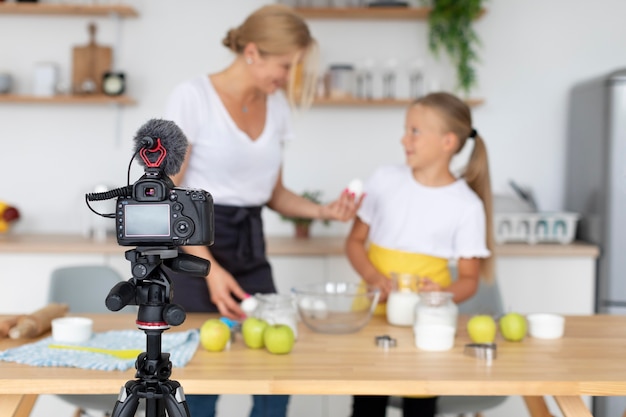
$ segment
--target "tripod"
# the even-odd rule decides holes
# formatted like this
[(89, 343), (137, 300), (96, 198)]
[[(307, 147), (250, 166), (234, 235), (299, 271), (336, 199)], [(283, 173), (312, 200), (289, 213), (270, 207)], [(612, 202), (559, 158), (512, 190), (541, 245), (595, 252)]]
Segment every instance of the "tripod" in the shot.
[(163, 263), (173, 270), (188, 273), (193, 276), (207, 276), (210, 265), (209, 261), (187, 254), (179, 254), (177, 249), (169, 247), (138, 247), (126, 252), (124, 257), (131, 262), (132, 278), (125, 282), (121, 282), (113, 287), (106, 298), (106, 307), (112, 311), (118, 311), (127, 305), (138, 305), (138, 311), (136, 323), (138, 328), (144, 331), (147, 339), (146, 351), (138, 355), (135, 365), (137, 371), (135, 375), (137, 379), (128, 381), (122, 388), (112, 412), (112, 417), (131, 417), (135, 415), (141, 398), (146, 400), (146, 417), (165, 417), (165, 411), (169, 417), (189, 417), (189, 412), (182, 387), (178, 382), (169, 379), (172, 369), (169, 353), (163, 353), (161, 348), (162, 334), (170, 325), (175, 326), (182, 324), (187, 316), (181, 306), (169, 303), (173, 297), (173, 289), (170, 280), (161, 267)]

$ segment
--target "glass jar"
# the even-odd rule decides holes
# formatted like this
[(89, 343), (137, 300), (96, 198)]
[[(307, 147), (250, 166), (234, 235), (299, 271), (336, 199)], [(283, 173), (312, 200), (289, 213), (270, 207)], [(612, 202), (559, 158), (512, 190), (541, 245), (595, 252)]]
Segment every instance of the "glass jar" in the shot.
[(349, 64), (334, 64), (329, 67), (327, 74), (328, 78), (326, 92), (331, 99), (336, 99), (349, 97), (353, 96), (355, 77), (355, 70), (353, 65)]
[(386, 312), (387, 320), (390, 324), (400, 326), (410, 326), (414, 324), (415, 316), (415, 309), (419, 299), (418, 292), (419, 276), (407, 273), (391, 273), (392, 289), (388, 297), (386, 305)]
[(458, 308), (452, 299), (454, 294), (446, 292), (423, 292), (419, 294), (419, 300), (415, 309), (415, 326), (424, 325), (443, 325), (452, 327), (456, 330), (458, 314)]
[(295, 339), (298, 334), (297, 330), (298, 314), (293, 297), (289, 295), (275, 294), (255, 294), (255, 298), (259, 301), (254, 313), (255, 317), (263, 319), (270, 325), (277, 324), (283, 324), (288, 325), (293, 331)]
[(454, 340), (457, 324), (458, 308), (452, 300), (453, 294), (445, 292), (423, 292), (419, 294), (419, 301), (415, 310), (415, 318), (414, 333), (416, 346), (421, 350), (432, 351), (443, 351), (451, 349), (454, 345)]

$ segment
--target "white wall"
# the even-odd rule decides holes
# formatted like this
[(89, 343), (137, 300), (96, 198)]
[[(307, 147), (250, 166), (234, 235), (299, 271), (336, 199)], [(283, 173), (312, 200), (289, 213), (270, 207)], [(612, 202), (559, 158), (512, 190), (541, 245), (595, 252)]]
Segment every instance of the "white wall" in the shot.
[[(232, 55), (219, 44), (227, 29), (239, 23), (252, 10), (264, 3), (260, 0), (240, 0), (233, 2), (178, 0), (126, 0), (141, 13), (138, 19), (123, 19), (119, 25), (107, 18), (19, 16), (0, 15), (0, 70), (10, 71), (17, 78), (17, 92), (29, 93), (34, 63), (48, 60), (58, 63), (66, 80), (70, 77), (71, 47), (87, 43), (86, 24), (92, 20), (98, 22), (98, 43), (116, 45), (116, 66), (127, 73), (129, 94), (139, 102), (132, 107), (27, 105), (0, 104), (0, 199), (20, 207), (23, 217), (15, 230), (25, 232), (82, 232), (91, 215), (83, 204), (83, 194), (97, 184), (124, 185), (133, 134), (149, 118), (161, 116), (169, 92), (175, 84), (193, 75), (219, 70), (229, 63)], [(623, 23), (626, 2), (618, 0), (492, 0), (487, 3), (488, 13), (475, 24), (483, 44), (479, 69), (480, 87), (472, 94), (487, 101), (474, 110), (475, 126), (487, 140), (491, 158), (494, 190), (505, 190), (509, 178), (534, 188), (541, 209), (562, 209), (568, 92), (574, 83), (626, 65), (626, 27)], [(285, 183), (296, 191), (314, 188), (323, 190), (326, 199), (334, 198), (353, 177), (365, 177), (380, 163), (403, 161), (399, 140), (403, 128), (404, 108), (316, 108), (294, 117), (298, 138), (285, 150)], [(426, 24), (422, 22), (367, 22), (311, 21), (311, 29), (321, 44), (323, 62), (358, 61), (371, 56), (379, 62), (395, 57), (401, 63), (418, 56), (426, 56), (429, 74), (436, 74), (443, 88), (452, 88), (453, 74), (446, 62), (439, 64), (426, 54)], [(290, 234), (291, 226), (271, 214), (266, 214), (267, 228), (270, 234)], [(316, 234), (342, 233), (348, 225), (316, 225)], [(405, 91), (405, 74), (400, 72), (399, 87)], [(142, 170), (136, 169), (131, 178), (136, 181)]]

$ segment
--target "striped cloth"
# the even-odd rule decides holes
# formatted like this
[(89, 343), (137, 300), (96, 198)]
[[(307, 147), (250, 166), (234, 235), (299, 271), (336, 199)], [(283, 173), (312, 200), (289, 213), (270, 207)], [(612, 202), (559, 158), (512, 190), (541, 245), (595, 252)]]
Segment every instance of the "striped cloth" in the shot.
[[(74, 367), (88, 369), (112, 371), (116, 370), (123, 371), (133, 367), (136, 359), (120, 359), (108, 354), (65, 349), (49, 348), (49, 344), (57, 344), (51, 336), (40, 341), (0, 352), (0, 360), (42, 367)], [(145, 351), (146, 347), (146, 336), (144, 332), (139, 330), (124, 330), (95, 333), (88, 341), (75, 345), (107, 349), (139, 349)], [(182, 367), (186, 365), (197, 349), (199, 342), (199, 330), (190, 330), (183, 332), (162, 333), (162, 352), (170, 352), (170, 359), (174, 367)], [(70, 345), (68, 342), (63, 345)]]

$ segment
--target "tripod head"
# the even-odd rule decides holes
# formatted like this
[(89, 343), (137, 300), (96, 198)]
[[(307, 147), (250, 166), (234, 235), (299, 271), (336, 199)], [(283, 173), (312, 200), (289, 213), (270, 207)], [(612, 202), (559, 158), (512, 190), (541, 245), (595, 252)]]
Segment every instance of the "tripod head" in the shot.
[(106, 298), (105, 304), (110, 311), (118, 311), (127, 305), (139, 305), (137, 324), (140, 329), (154, 329), (158, 328), (167, 329), (171, 325), (175, 326), (183, 323), (186, 316), (182, 307), (171, 303), (173, 296), (173, 289), (170, 280), (161, 268), (162, 264), (175, 271), (187, 273), (191, 276), (207, 276), (210, 266), (209, 261), (192, 255), (180, 253), (174, 247), (139, 247), (125, 252), (125, 258), (131, 262), (131, 270), (133, 277), (127, 281), (116, 284), (111, 290)]

